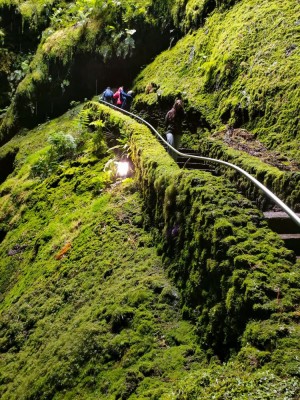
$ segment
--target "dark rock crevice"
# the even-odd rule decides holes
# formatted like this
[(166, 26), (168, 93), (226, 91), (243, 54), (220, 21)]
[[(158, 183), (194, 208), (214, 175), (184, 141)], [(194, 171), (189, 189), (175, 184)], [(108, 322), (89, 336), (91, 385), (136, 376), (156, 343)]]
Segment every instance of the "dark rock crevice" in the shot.
[(0, 244), (2, 243), (6, 236), (7, 232), (7, 231), (0, 226)]
[(14, 171), (14, 163), (16, 156), (18, 152), (18, 149), (14, 149), (5, 154), (4, 156), (0, 158), (0, 184), (4, 182), (9, 175)]

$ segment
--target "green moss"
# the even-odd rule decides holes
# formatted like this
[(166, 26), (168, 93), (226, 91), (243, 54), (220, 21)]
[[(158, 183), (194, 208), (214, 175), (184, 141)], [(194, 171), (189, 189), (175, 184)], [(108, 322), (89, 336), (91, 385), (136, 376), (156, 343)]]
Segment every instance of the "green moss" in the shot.
[[(299, 185), (299, 173), (291, 171), (283, 171), (271, 165), (266, 164), (263, 160), (245, 153), (228, 147), (219, 140), (211, 138), (205, 138), (200, 140), (197, 146), (203, 156), (221, 159), (232, 163), (239, 166), (248, 172), (272, 191), (281, 199), (291, 206), (296, 211), (300, 208), (299, 201), (300, 201), (298, 189)], [(240, 175), (239, 176), (231, 169), (227, 167), (223, 168), (221, 166), (220, 171), (230, 179), (234, 179), (239, 187), (247, 194), (247, 197), (253, 198), (265, 208), (267, 200), (264, 195), (247, 180)]]
[[(282, 243), (277, 235), (268, 230), (262, 222), (261, 216), (253, 209), (251, 204), (238, 194), (221, 179), (204, 173), (180, 171), (175, 168), (169, 168), (169, 161), (155, 144), (155, 163), (149, 159), (152, 152), (152, 139), (147, 132), (132, 123), (131, 141), (134, 161), (138, 168), (138, 178), (145, 202), (145, 211), (151, 227), (159, 231), (154, 234), (160, 245), (160, 251), (164, 254), (166, 267), (179, 286), (185, 315), (197, 315), (197, 330), (203, 345), (210, 346), (223, 357), (224, 345), (236, 347), (250, 318), (267, 319), (280, 310), (287, 312), (291, 306), (291, 289), (285, 290), (279, 303), (276, 299), (278, 294), (275, 289), (285, 281), (284, 274), (292, 268), (290, 252), (282, 248)], [(165, 287), (160, 294), (160, 298), (172, 304), (178, 299)], [(124, 126), (129, 127), (126, 117), (121, 117), (124, 121)], [(147, 151), (143, 151), (144, 143), (147, 143)], [(294, 304), (298, 295), (295, 291)], [(268, 336), (266, 330), (262, 327), (263, 332)], [(290, 278), (294, 272), (288, 272)]]
[[(199, 29), (186, 35), (172, 48), (159, 55), (155, 61), (144, 69), (136, 80), (135, 89), (138, 93), (136, 100), (139, 108), (153, 105), (153, 97), (145, 93), (145, 88), (148, 82), (154, 82), (160, 86), (162, 104), (164, 100), (171, 101), (179, 91), (185, 100), (187, 109), (197, 110), (204, 121), (211, 129), (220, 128), (226, 123), (252, 130), (264, 144), (290, 157), (298, 159), (293, 146), (288, 144), (298, 136), (297, 125), (298, 118), (296, 109), (299, 105), (298, 81), (299, 75), (295, 68), (299, 55), (296, 45), (297, 39), (298, 25), (295, 18), (295, 11), (299, 6), (296, 1), (290, 0), (282, 8), (281, 3), (264, 1), (258, 5), (255, 1), (228, 2), (232, 7), (227, 10), (220, 8), (208, 16)], [(202, 22), (205, 7), (211, 2), (200, 2), (188, 1), (182, 23), (195, 28)]]
[[(95, 159), (87, 145), (83, 158), (62, 162), (59, 170), (42, 181), (29, 178), (30, 169), (44, 148), (47, 152), (46, 137), (63, 126), (64, 132), (74, 131), (78, 115), (72, 113), (39, 127), (25, 136), (16, 138), (2, 149), (4, 154), (15, 145), (20, 146), (15, 169), (9, 180), (0, 185), (6, 196), (1, 198), (1, 220), (10, 225), (10, 231), (1, 243), (1, 311), (0, 340), (2, 355), (0, 366), (1, 374), (0, 389), (2, 398), (19, 398), (25, 395), (29, 397), (90, 398), (97, 396), (137, 396), (141, 393), (168, 393), (174, 381), (183, 374), (187, 365), (195, 368), (206, 361), (195, 355), (200, 353), (191, 324), (180, 320), (178, 294), (163, 272), (161, 259), (156, 256), (150, 235), (132, 222), (141, 217), (141, 203), (136, 184), (130, 179), (111, 186), (103, 169), (107, 158)], [(122, 127), (122, 134), (129, 139), (133, 132), (144, 140), (145, 129), (134, 123), (117, 118), (118, 113), (111, 113), (111, 120)], [(102, 181), (106, 182), (101, 192), (95, 192), (91, 186)], [(97, 113), (100, 106), (91, 104)], [(108, 113), (106, 108), (101, 107), (100, 111)]]
[[(297, 347), (299, 332), (295, 324), (300, 293), (298, 268), (290, 262), (291, 256), (278, 237), (266, 228), (258, 211), (221, 178), (207, 173), (181, 170), (157, 142), (147, 128), (114, 111), (97, 103), (92, 102), (85, 105), (92, 120), (99, 118), (105, 121), (105, 127), (130, 145), (136, 173), (135, 180), (114, 181), (103, 171), (107, 156), (96, 157), (84, 126), (78, 127), (78, 112), (71, 112), (15, 139), (2, 148), (3, 155), (12, 148), (19, 148), (15, 169), (11, 175), (0, 187), (2, 194), (0, 220), (7, 233), (1, 244), (1, 309), (0, 342), (2, 352), (0, 389), (2, 398), (43, 397), (92, 399), (97, 397), (150, 398), (174, 398), (210, 398), (214, 395), (236, 398), (260, 398), (267, 389), (280, 398), (294, 398), (300, 390), (293, 376), (298, 374)], [(42, 180), (30, 179), (30, 169), (42, 151), (47, 151), (45, 140), (51, 131), (76, 132), (76, 137), (88, 140), (82, 147), (82, 155), (75, 160), (64, 160), (57, 172)], [(208, 366), (206, 358), (215, 360), (232, 358), (228, 364), (212, 361)], [(163, 266), (176, 283), (177, 288), (166, 277)], [(142, 223), (151, 230), (151, 234), (140, 227)], [(162, 257), (156, 256), (156, 242)], [(181, 320), (181, 315), (195, 323)]]

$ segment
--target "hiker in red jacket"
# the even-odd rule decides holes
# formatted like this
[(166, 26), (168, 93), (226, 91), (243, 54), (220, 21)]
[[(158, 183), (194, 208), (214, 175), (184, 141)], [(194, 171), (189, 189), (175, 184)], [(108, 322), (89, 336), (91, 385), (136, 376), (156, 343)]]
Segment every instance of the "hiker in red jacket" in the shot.
[[(118, 90), (113, 96), (116, 101), (116, 105), (119, 107), (120, 107), (125, 110), (128, 110), (130, 107), (131, 103), (133, 99), (132, 94), (129, 93), (129, 91), (127, 94), (124, 90), (122, 85)], [(132, 90), (131, 92), (132, 93)]]
[(121, 86), (114, 94), (113, 96), (115, 103), (118, 107), (121, 107), (122, 105), (122, 97), (121, 93), (123, 90), (123, 86)]

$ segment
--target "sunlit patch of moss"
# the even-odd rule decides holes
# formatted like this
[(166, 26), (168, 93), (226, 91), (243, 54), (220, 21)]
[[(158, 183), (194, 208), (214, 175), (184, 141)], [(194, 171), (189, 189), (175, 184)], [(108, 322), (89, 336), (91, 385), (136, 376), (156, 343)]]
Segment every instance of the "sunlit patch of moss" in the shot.
[(47, 54), (51, 57), (57, 57), (63, 60), (63, 64), (65, 64), (72, 59), (72, 51), (76, 46), (82, 34), (83, 28), (81, 25), (76, 27), (72, 27), (59, 30), (53, 33), (45, 42), (42, 46), (43, 52)]
[(42, 1), (34, 0), (17, 1), (13, 0), (1, 0), (0, 7), (5, 5), (10, 6), (16, 6), (17, 11), (21, 14), (24, 19), (25, 20), (29, 21), (33, 28), (38, 26), (39, 19), (46, 9), (48, 12), (54, 2), (53, 0)]
[(18, 10), (24, 19), (30, 22), (30, 23), (33, 27), (37, 27), (39, 23), (39, 19), (41, 15), (50, 10), (54, 3), (54, 0), (40, 1), (41, 2), (34, 0), (29, 0), (21, 2), (18, 5)]

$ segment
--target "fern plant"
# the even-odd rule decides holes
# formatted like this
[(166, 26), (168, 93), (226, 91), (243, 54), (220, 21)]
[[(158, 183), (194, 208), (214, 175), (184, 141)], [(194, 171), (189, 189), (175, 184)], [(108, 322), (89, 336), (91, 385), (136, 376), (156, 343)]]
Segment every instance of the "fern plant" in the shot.
[(77, 146), (75, 139), (72, 135), (61, 132), (58, 132), (53, 134), (48, 137), (48, 141), (51, 145), (51, 146), (47, 153), (42, 155), (31, 167), (31, 177), (38, 177), (44, 179), (52, 173), (55, 172), (59, 165), (59, 162), (68, 158), (72, 158), (76, 154)]
[(107, 145), (105, 139), (104, 132), (103, 128), (105, 127), (105, 122), (101, 120), (97, 120), (92, 122), (88, 125), (95, 128), (95, 131), (93, 135), (93, 141), (94, 153), (98, 156), (105, 154), (107, 150)]
[(82, 128), (88, 128), (89, 125), (91, 121), (90, 118), (90, 112), (91, 112), (89, 108), (83, 108), (78, 115), (78, 118), (77, 118), (79, 126)]

